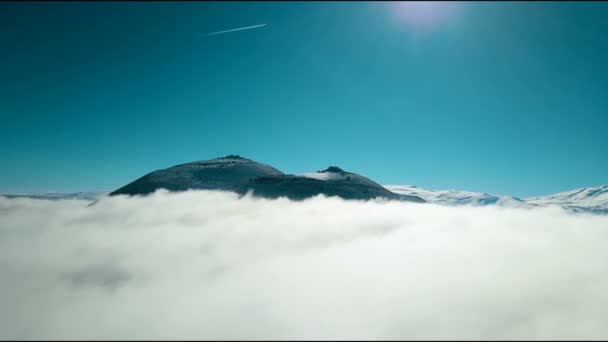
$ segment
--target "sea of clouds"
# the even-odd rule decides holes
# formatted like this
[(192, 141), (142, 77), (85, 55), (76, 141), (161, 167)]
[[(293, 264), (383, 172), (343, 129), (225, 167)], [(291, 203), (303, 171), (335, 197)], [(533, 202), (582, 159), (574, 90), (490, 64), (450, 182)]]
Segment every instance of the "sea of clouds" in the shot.
[(219, 191), (190, 191), (182, 193), (159, 192), (147, 197), (105, 197), (90, 207), (86, 201), (72, 200), (51, 201), (0, 197), (0, 339), (438, 339), (608, 339), (608, 216), (568, 213), (558, 208), (514, 209), (495, 207), (454, 207), (425, 204), (378, 201), (347, 201), (322, 196), (300, 202), (243, 197)]

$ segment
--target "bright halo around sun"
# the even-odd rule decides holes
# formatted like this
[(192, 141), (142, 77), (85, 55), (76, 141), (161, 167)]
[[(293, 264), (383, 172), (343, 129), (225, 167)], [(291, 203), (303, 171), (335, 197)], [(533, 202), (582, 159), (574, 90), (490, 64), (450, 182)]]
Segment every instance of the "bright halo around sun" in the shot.
[(395, 16), (399, 24), (405, 25), (410, 28), (416, 31), (429, 31), (437, 29), (446, 24), (456, 16), (462, 7), (462, 3), (454, 1), (396, 1), (390, 3), (391, 9)]

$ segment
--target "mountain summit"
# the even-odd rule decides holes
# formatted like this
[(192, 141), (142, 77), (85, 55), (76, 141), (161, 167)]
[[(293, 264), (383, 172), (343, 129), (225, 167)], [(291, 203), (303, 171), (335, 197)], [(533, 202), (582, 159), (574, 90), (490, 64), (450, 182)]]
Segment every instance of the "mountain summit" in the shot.
[(399, 194), (391, 192), (379, 184), (363, 176), (349, 172), (335, 166), (331, 166), (324, 170), (313, 173), (290, 175), (284, 173), (273, 167), (236, 155), (230, 155), (225, 157), (203, 161), (197, 161), (178, 165), (165, 169), (154, 171), (114, 191), (109, 195), (145, 195), (162, 188), (171, 191), (184, 191), (190, 189), (223, 190), (236, 192), (242, 195), (250, 193), (256, 196), (271, 198), (285, 197), (295, 200), (300, 200), (322, 194), (328, 196), (336, 196), (346, 199), (354, 199), (365, 200), (379, 198), (417, 202), (426, 202), (419, 197)]
[(282, 172), (270, 166), (263, 164), (235, 155), (230, 155), (225, 157), (203, 161), (196, 161), (178, 165), (165, 169), (154, 171), (110, 193), (111, 196), (120, 194), (133, 195), (149, 194), (161, 188), (171, 191), (184, 191), (190, 189), (198, 189), (240, 191), (253, 179), (264, 176), (281, 176)]

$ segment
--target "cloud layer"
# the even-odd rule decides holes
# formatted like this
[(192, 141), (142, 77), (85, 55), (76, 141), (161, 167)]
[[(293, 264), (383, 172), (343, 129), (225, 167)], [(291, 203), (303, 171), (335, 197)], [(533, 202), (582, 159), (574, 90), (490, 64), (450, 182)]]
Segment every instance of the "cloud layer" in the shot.
[(53, 201), (0, 198), (0, 339), (402, 339), (608, 339), (605, 309), (608, 305), (608, 248), (608, 216), (572, 215), (557, 208), (515, 209), (492, 207), (447, 207), (430, 204), (346, 201), (321, 197), (301, 202), (244, 198), (225, 192), (196, 191), (174, 194), (162, 192), (143, 198), (111, 197), (88, 207), (88, 202), (75, 200)]

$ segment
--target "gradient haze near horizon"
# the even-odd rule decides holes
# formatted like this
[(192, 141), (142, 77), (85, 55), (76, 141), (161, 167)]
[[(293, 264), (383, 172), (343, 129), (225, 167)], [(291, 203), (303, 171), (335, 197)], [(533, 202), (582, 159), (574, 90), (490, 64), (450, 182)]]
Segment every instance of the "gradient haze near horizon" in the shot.
[[(430, 189), (458, 189), (525, 197), (608, 183), (608, 3), (511, 2), (458, 3), (455, 13), (421, 29), (411, 25), (392, 3), (276, 2), (261, 3), (169, 2), (0, 2), (0, 153), (1, 157), (0, 193), (103, 190), (109, 192), (151, 171), (190, 161), (236, 153), (291, 173), (315, 171), (334, 165), (368, 176), (382, 184), (413, 184)], [(259, 24), (265, 27), (210, 36), (206, 33)]]

